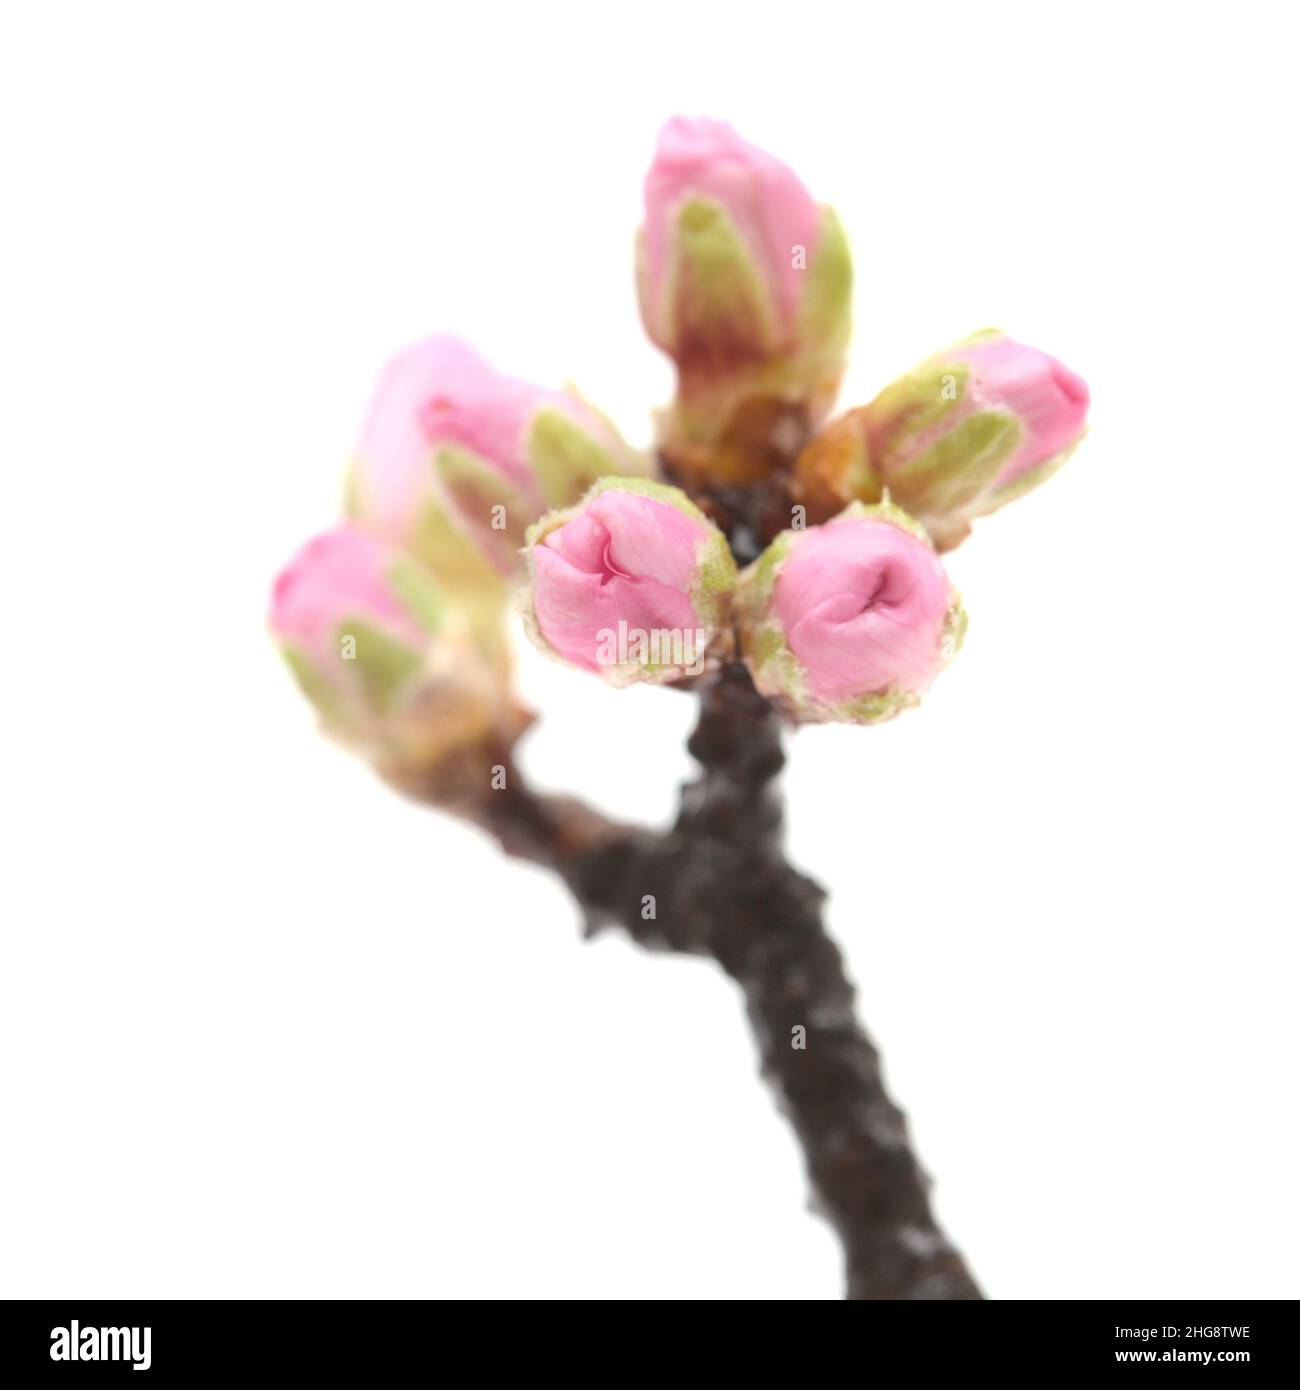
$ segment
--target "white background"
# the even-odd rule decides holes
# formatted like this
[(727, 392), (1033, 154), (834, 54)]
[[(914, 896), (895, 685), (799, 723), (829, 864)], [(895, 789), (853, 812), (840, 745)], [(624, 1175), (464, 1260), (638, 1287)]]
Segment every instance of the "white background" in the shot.
[[(759, 1081), (737, 994), (707, 963), (646, 956), (613, 935), (585, 944), (563, 890), (468, 829), (402, 802), (320, 737), (263, 630), (267, 584), (302, 538), (332, 522), (347, 453), (376, 372), (390, 351), (435, 328), (465, 332), (506, 370), (552, 384), (570, 376), (641, 444), (672, 374), (638, 329), (630, 267), (641, 180), (660, 121), (678, 111), (729, 118), (837, 206), (856, 247), (858, 332), (846, 403), (857, 403), (929, 351), (990, 322), (1059, 355), (1089, 379), (1095, 400), (1091, 438), (1051, 487), (981, 525), (950, 563), (972, 618), (966, 649), (921, 710), (881, 729), (800, 732), (787, 779), (792, 855), (833, 889), (829, 913), (929, 1171), (942, 1220), (996, 1298), (1296, 1296), (1295, 996), (1296, 46), (1281, 6), (417, 5), (8, 5), (0, 29), (2, 460), (4, 909), (0, 969), (0, 1295), (839, 1296), (839, 1254), (829, 1229), (808, 1213), (798, 1151)], [(582, 791), (617, 814), (664, 822), (684, 775), (691, 701), (664, 691), (615, 692), (524, 654), (523, 688), (544, 717), (525, 758), (540, 783)]]

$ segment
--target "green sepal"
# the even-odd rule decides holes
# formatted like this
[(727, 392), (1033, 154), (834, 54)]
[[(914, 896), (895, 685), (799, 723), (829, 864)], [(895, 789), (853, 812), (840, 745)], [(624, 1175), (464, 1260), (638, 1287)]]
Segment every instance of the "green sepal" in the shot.
[(526, 545), (530, 549), (546, 536), (566, 523), (591, 501), (606, 491), (614, 490), (637, 494), (674, 507), (684, 514), (702, 522), (712, 525), (706, 515), (680, 488), (648, 478), (635, 476), (611, 475), (597, 478), (583, 496), (573, 505), (554, 509), (528, 527), (526, 535)]
[(962, 401), (968, 386), (970, 369), (966, 363), (933, 359), (913, 369), (881, 391), (867, 408), (870, 433), (876, 447), (875, 464), (892, 483), (897, 464), (919, 435), (940, 424)]
[(677, 212), (667, 289), (669, 313), (670, 347), (674, 354), (717, 364), (768, 357), (778, 346), (774, 306), (770, 303), (763, 278), (742, 237), (723, 205), (711, 199), (693, 198), (683, 203)]
[[(507, 568), (516, 563), (529, 517), (535, 510), (521, 490), (473, 452), (455, 445), (441, 445), (434, 454), (434, 467), (445, 492), (475, 535), (482, 536), (501, 553), (502, 564)], [(502, 528), (494, 525), (496, 507), (501, 508), (505, 524)]]
[(904, 710), (920, 705), (920, 697), (914, 692), (902, 689), (893, 689), (859, 697), (828, 709), (824, 713), (825, 720), (860, 725), (870, 725), (884, 722), (895, 717)]
[(442, 592), (431, 574), (420, 562), (405, 554), (398, 554), (390, 563), (386, 577), (394, 596), (415, 622), (432, 634), (441, 631), (447, 616), (447, 605)]
[(403, 686), (424, 666), (424, 654), (364, 618), (343, 618), (335, 632), (342, 652), (342, 645), (346, 638), (354, 638), (355, 650), (350, 660), (341, 657), (348, 665), (355, 665), (356, 675), (369, 701), (381, 711), (392, 703)]
[(698, 620), (711, 630), (719, 629), (727, 619), (737, 580), (737, 567), (729, 545), (724, 535), (710, 522), (710, 535), (698, 545), (696, 553), (696, 575), (690, 598)]
[(589, 496), (593, 497), (610, 490), (624, 491), (648, 497), (672, 506), (684, 514), (701, 521), (708, 521), (707, 516), (681, 488), (649, 478), (641, 477), (607, 476), (597, 480), (590, 490)]
[(880, 502), (868, 503), (856, 500), (850, 503), (835, 518), (824, 524), (828, 525), (847, 517), (877, 520), (891, 524), (907, 532), (933, 549), (933, 542), (925, 526), (909, 512), (895, 503), (887, 492)]
[(778, 534), (757, 558), (740, 575), (736, 593), (736, 605), (743, 655), (759, 689), (768, 696), (777, 698), (784, 708), (792, 712), (803, 704), (806, 693), (802, 667), (788, 645), (784, 631), (771, 606), (776, 580), (799, 531), (787, 530)]
[[(985, 327), (970, 334), (954, 343), (950, 349), (944, 351), (949, 352), (957, 348), (963, 348), (1004, 338), (1006, 334), (1000, 329), (995, 327)], [(946, 354), (938, 354), (942, 356)]]
[(318, 713), (327, 723), (340, 728), (348, 726), (351, 721), (347, 718), (345, 702), (333, 683), (301, 649), (288, 642), (280, 642), (279, 648), (299, 687)]
[(547, 507), (569, 506), (579, 500), (598, 479), (619, 472), (612, 453), (580, 425), (557, 408), (547, 407), (538, 411), (528, 437), (527, 452)]
[(804, 700), (804, 680), (802, 668), (787, 643), (785, 635), (779, 623), (773, 617), (768, 620), (749, 627), (744, 636), (744, 656), (760, 688), (767, 692), (778, 692), (784, 703), (790, 708), (798, 707)]
[(745, 608), (757, 618), (768, 606), (779, 570), (795, 537), (800, 533), (793, 530), (787, 530), (778, 534), (751, 565), (746, 568), (741, 577)]
[(929, 448), (889, 474), (890, 485), (907, 502), (924, 513), (952, 513), (976, 500), (991, 484), (1023, 438), (1023, 426), (1016, 417), (1001, 411), (979, 410), (958, 422), (952, 429), (940, 435)]
[(714, 529), (701, 548), (699, 559), (699, 579), (698, 586), (702, 594), (709, 596), (729, 595), (735, 587), (737, 572), (734, 556), (725, 537), (721, 532)]
[[(443, 613), (453, 608), (464, 611), (482, 653), (498, 671), (504, 672), (509, 666), (503, 620), (510, 593), (509, 582), (468, 534), (459, 519), (451, 514), (440, 496), (431, 492), (424, 500), (413, 526), (403, 542), (416, 563), (422, 565), (432, 579)], [(347, 517), (368, 529), (373, 523), (358, 470), (350, 474), (345, 500)], [(430, 590), (414, 600), (431, 617)]]
[(851, 251), (841, 223), (833, 209), (825, 207), (819, 239), (807, 271), (807, 283), (801, 300), (799, 319), (799, 341), (805, 350), (829, 357), (840, 357), (846, 349), (851, 332), (853, 271)]
[(968, 616), (960, 597), (955, 588), (950, 585), (949, 595), (950, 601), (941, 638), (941, 658), (945, 666), (961, 649), (968, 631)]
[(429, 498), (423, 507), (411, 543), (411, 550), (450, 593), (460, 596), (476, 591), (504, 594), (504, 579), (437, 499)]
[(786, 649), (783, 635), (778, 625), (769, 622), (755, 629), (748, 648), (748, 655), (752, 663), (757, 667), (762, 667), (774, 660)]

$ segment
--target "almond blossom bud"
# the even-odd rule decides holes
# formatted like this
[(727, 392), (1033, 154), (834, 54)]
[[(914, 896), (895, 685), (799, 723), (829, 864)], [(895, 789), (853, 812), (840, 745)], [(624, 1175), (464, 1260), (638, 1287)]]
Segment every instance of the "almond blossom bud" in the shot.
[(527, 527), (550, 507), (576, 502), (597, 478), (610, 474), (645, 472), (645, 464), (625, 446), (611, 425), (571, 390), (552, 391), (499, 374), (466, 344), (451, 336), (436, 336), (396, 356), (382, 375), (358, 444), (349, 484), (348, 515), (378, 536), (409, 548), (460, 598), (487, 593), (500, 598), (504, 579), (522, 577), (520, 553)]
[(830, 423), (804, 450), (795, 466), (801, 493), (816, 515), (833, 515), (849, 500), (878, 501), (885, 493), (923, 523), (940, 549), (950, 549), (964, 539), (974, 518), (993, 511), (1047, 479), (1066, 459), (1083, 436), (1089, 399), (1087, 384), (1059, 361), (989, 329), (927, 360), (880, 393), (872, 402)]
[(638, 247), (638, 290), (643, 321), (650, 338), (676, 360), (679, 378), (679, 397), (666, 429), (670, 442), (710, 444), (724, 429), (743, 400), (769, 398), (803, 404), (814, 422), (829, 410), (842, 373), (850, 323), (851, 259), (835, 213), (816, 204), (794, 173), (771, 155), (745, 141), (726, 123), (677, 117), (664, 126), (645, 185), (645, 220)]
[(806, 530), (783, 532), (741, 576), (737, 596), (743, 652), (757, 688), (799, 722), (877, 723), (915, 704), (961, 644), (965, 628), (964, 611), (925, 532), (907, 515), (891, 505), (870, 508), (854, 503), (832, 522)]
[(639, 680), (668, 681), (703, 670), (704, 657), (725, 625), (736, 577), (735, 563), (724, 536), (679, 489), (645, 480), (609, 478), (597, 483), (578, 506), (549, 515), (529, 531), (528, 554), (532, 583), (526, 597), (525, 625), (538, 647), (579, 668), (598, 673), (617, 686)]
[(315, 705), (329, 731), (388, 768), (433, 768), (450, 752), (503, 732), (515, 717), (497, 672), (474, 644), (463, 617), (446, 603), (433, 577), (410, 555), (377, 541), (354, 526), (345, 525), (309, 541), (274, 583), (270, 628), (305, 694)]

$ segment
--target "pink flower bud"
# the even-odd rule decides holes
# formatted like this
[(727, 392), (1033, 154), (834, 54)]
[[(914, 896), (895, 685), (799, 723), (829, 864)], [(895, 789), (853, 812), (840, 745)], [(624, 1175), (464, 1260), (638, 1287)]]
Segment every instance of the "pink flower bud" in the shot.
[(639, 246), (638, 283), (642, 316), (648, 335), (677, 361), (680, 399), (668, 433), (680, 442), (711, 441), (723, 430), (736, 406), (745, 398), (770, 397), (806, 403), (815, 418), (828, 409), (841, 375), (849, 325), (852, 263), (835, 214), (817, 205), (791, 169), (744, 140), (727, 123), (678, 117), (664, 126), (645, 186), (645, 221)]
[(599, 673), (615, 685), (640, 680), (664, 681), (698, 673), (727, 616), (736, 570), (726, 539), (679, 489), (643, 480), (606, 479), (596, 485), (577, 507), (551, 514), (530, 531), (528, 555), (532, 578), (525, 615), (527, 630), (540, 648), (579, 668)]
[(919, 526), (897, 508), (854, 505), (827, 525), (782, 533), (741, 577), (737, 598), (744, 654), (757, 688), (801, 722), (875, 723), (915, 704), (959, 646), (966, 626), (962, 607), (929, 540)]
[(499, 374), (462, 341), (438, 335), (406, 351), (391, 362), (380, 379), (357, 449), (349, 487), (349, 514), (373, 533), (413, 550), (455, 593), (499, 587), (493, 576), (523, 574), (519, 553), (528, 526), (551, 506), (571, 504), (601, 475), (644, 471), (644, 464), (623, 444), (610, 424), (572, 391), (552, 391)]
[(410, 555), (377, 541), (354, 526), (344, 525), (309, 542), (275, 581), (269, 621), (271, 631), (303, 689), (331, 732), (385, 764), (432, 766), (451, 749), (485, 737), (504, 713), (504, 688), (499, 674), (475, 647), (458, 612), (446, 604), (433, 578)]
[(1089, 394), (1085, 382), (1054, 358), (989, 330), (932, 357), (881, 392), (870, 405), (850, 412), (826, 427), (803, 451), (796, 468), (805, 499), (821, 514), (836, 512), (848, 500), (878, 501), (885, 493), (921, 521), (942, 550), (953, 547), (968, 534), (972, 520), (1001, 506), (1048, 478), (1065, 460), (1084, 433)]

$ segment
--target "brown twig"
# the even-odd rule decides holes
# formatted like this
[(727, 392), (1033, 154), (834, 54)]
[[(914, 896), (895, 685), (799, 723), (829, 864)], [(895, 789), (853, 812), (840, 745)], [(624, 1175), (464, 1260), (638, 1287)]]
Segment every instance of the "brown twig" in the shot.
[(700, 680), (701, 716), (688, 745), (703, 773), (683, 787), (678, 821), (665, 835), (614, 824), (574, 800), (536, 795), (504, 751), (495, 755), (506, 784), (489, 791), (489, 778), (476, 779), (483, 792), (454, 807), (492, 832), (508, 852), (559, 871), (584, 911), (590, 930), (617, 924), (642, 946), (709, 956), (742, 988), (764, 1071), (802, 1146), (819, 1207), (839, 1233), (846, 1253), (848, 1298), (971, 1300), (982, 1297), (962, 1259), (937, 1226), (927, 1198), (927, 1181), (909, 1144), (904, 1117), (885, 1091), (878, 1054), (854, 1015), (854, 995), (842, 958), (822, 923), (823, 889), (788, 863), (782, 850), (782, 806), (772, 784), (784, 763), (778, 715), (754, 689), (744, 665), (735, 662)]

